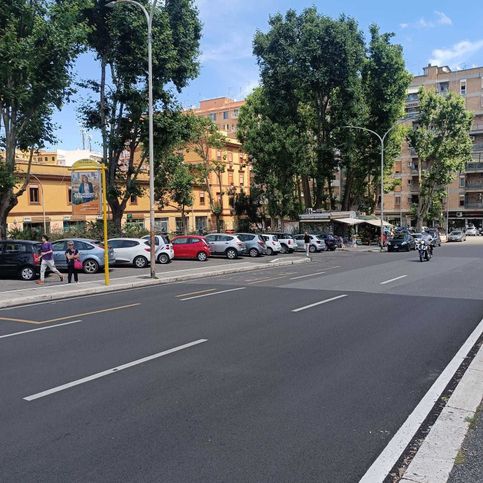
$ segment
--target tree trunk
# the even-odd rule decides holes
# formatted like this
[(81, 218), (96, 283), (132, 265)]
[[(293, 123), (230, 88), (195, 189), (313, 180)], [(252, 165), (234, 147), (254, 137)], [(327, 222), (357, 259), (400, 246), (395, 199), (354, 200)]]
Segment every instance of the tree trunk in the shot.
[(216, 229), (217, 233), (220, 233), (221, 231), (221, 218), (220, 220), (221, 215), (219, 214), (215, 214), (216, 225)]
[(306, 209), (308, 208), (312, 208), (312, 199), (310, 187), (309, 180), (308, 176), (305, 175), (301, 177), (302, 183), (302, 187), (304, 198), (304, 207), (302, 207)]
[(7, 214), (9, 213), (0, 207), (0, 240), (4, 240), (7, 239), (7, 234), (8, 230), (7, 225)]

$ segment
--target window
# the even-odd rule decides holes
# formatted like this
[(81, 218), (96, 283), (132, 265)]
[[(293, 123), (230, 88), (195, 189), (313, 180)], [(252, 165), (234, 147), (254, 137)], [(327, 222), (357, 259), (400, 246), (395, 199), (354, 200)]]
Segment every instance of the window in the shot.
[(55, 253), (57, 251), (61, 251), (65, 252), (66, 248), (66, 241), (60, 241), (52, 244), (52, 249)]
[(449, 82), (447, 81), (445, 82), (439, 82), (438, 85), (438, 92), (443, 94), (449, 92)]
[(55, 156), (52, 156), (52, 161), (55, 161)]
[(394, 206), (396, 207), (400, 207), (401, 205), (401, 197), (399, 196), (397, 196), (393, 199), (395, 200), (394, 202)]
[(130, 203), (134, 205), (137, 205), (137, 195), (133, 194), (130, 197)]
[(244, 173), (240, 173), (239, 176), (239, 184), (242, 188), (244, 185)]
[(181, 237), (173, 240), (172, 243), (174, 245), (183, 244), (187, 244), (188, 242), (188, 238), (186, 237)]
[(229, 151), (227, 153), (227, 159), (229, 163), (232, 163), (233, 161), (233, 152)]
[(207, 217), (205, 216), (196, 216), (195, 219), (196, 230), (199, 232), (202, 231), (206, 231), (208, 224)]
[(464, 198), (460, 198), (459, 202), (459, 206), (462, 207), (464, 207), (465, 203), (464, 200), (465, 202)]
[(216, 113), (210, 113), (208, 117), (213, 121), (216, 121), (217, 116)]
[(163, 233), (167, 233), (168, 231), (168, 218), (155, 218), (154, 227), (155, 231), (158, 232)]
[(220, 160), (221, 162), (222, 156), (221, 150), (217, 150), (216, 153), (216, 158), (219, 162)]
[(226, 120), (229, 118), (229, 114), (228, 111), (224, 111), (223, 114), (223, 119)]
[(233, 184), (233, 171), (229, 170), (228, 173), (228, 184), (231, 185)]
[(72, 204), (72, 189), (69, 185), (69, 187), (67, 187), (67, 194), (68, 204)]
[(139, 242), (131, 240), (120, 240), (120, 244), (119, 248), (131, 248), (139, 245)]
[(36, 186), (30, 186), (29, 191), (29, 200), (30, 204), (39, 204), (39, 188)]
[(23, 252), (27, 252), (27, 247), (25, 244), (10, 242), (8, 242), (4, 244), (4, 252), (7, 253)]
[(239, 114), (239, 109), (237, 108), (238, 109), (234, 109), (233, 112), (233, 118), (238, 118)]
[(199, 202), (200, 206), (204, 206), (205, 204), (205, 194), (204, 192), (200, 192), (199, 195)]
[(74, 241), (75, 248), (80, 251), (81, 250), (90, 250), (94, 249), (94, 246), (90, 244), (80, 241)]
[(177, 217), (176, 220), (176, 232), (183, 232), (185, 227), (184, 221), (182, 217)]
[(465, 186), (465, 179), (466, 178), (462, 177), (460, 179), (460, 188), (464, 188)]
[(462, 79), (461, 81), (460, 79), (460, 93), (462, 96), (466, 96), (466, 79)]

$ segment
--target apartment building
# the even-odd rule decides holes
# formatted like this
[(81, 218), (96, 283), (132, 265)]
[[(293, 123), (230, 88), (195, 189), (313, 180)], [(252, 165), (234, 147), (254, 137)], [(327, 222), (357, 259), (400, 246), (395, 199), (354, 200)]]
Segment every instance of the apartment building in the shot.
[[(74, 227), (82, 227), (87, 222), (97, 220), (95, 215), (72, 215), (71, 172), (64, 153), (60, 157), (56, 152), (46, 151), (36, 153), (32, 164), (30, 181), (24, 194), (19, 198), (19, 202), (10, 213), (7, 220), (9, 229), (28, 229), (40, 233), (44, 231), (44, 224), (47, 232), (67, 232)], [(221, 218), (227, 230), (236, 228), (236, 220), (230, 198), (242, 190), (248, 194), (250, 189), (250, 167), (238, 141), (234, 139), (228, 139), (223, 149), (211, 149), (210, 158), (224, 161), (225, 167), (220, 184), (215, 174), (211, 172), (209, 189), (216, 200), (222, 200), (223, 209)], [(195, 186), (193, 190), (194, 205), (187, 210), (188, 224), (188, 231), (210, 231), (216, 228), (215, 218), (210, 210), (209, 193), (201, 186)], [(132, 196), (128, 202), (122, 222), (136, 224), (149, 229), (149, 180), (147, 171), (143, 171), (139, 178), (144, 196)], [(169, 233), (179, 232), (184, 228), (181, 213), (174, 206), (167, 206), (161, 209), (156, 206), (155, 217), (155, 231)], [(17, 170), (20, 178), (26, 173), (28, 162), (27, 153), (19, 152), (17, 156)], [(201, 161), (193, 150), (187, 149), (184, 154), (186, 163), (197, 163)]]
[(194, 113), (200, 116), (204, 116), (210, 118), (216, 125), (219, 130), (226, 132), (229, 137), (236, 138), (236, 133), (237, 129), (239, 112), (240, 108), (246, 102), (243, 100), (237, 101), (227, 97), (220, 97), (217, 98), (200, 101), (200, 107), (192, 109)]
[[(473, 140), (473, 149), (472, 158), (466, 164), (465, 170), (460, 173), (448, 188), (448, 197), (444, 209), (448, 213), (449, 227), (464, 227), (471, 223), (480, 228), (483, 223), (483, 67), (453, 71), (447, 66), (440, 67), (429, 65), (423, 69), (423, 74), (414, 78), (408, 90), (406, 105), (406, 113), (416, 115), (418, 108), (418, 92), (420, 87), (427, 89), (433, 89), (443, 95), (448, 92), (456, 93), (464, 97), (466, 108), (474, 114), (474, 119), (470, 135)], [(419, 162), (415, 150), (403, 143), (401, 154), (394, 164), (393, 176), (401, 180), (401, 184), (392, 192), (385, 195), (385, 213), (388, 220), (394, 223), (406, 225), (411, 224), (411, 206), (418, 201), (419, 191), (419, 181), (418, 174)]]

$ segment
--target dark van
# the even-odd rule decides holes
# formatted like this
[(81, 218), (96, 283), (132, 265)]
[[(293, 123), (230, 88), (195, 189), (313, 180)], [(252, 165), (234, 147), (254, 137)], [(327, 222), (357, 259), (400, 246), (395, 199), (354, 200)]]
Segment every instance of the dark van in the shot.
[(5, 277), (18, 277), (27, 281), (35, 279), (38, 275), (40, 270), (39, 264), (34, 262), (34, 253), (38, 254), (40, 247), (40, 243), (35, 241), (19, 240), (0, 240), (0, 276)]

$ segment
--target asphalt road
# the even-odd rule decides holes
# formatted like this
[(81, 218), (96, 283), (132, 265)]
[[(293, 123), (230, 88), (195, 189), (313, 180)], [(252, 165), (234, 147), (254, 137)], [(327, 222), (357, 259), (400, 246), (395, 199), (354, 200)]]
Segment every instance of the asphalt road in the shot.
[(442, 246), (429, 263), (416, 262), (415, 253), (324, 253), (314, 257), (313, 263), (196, 281), (0, 310), (0, 482), (74, 481), (103, 482), (133, 481), (200, 482), (353, 482), (359, 480), (483, 317), (483, 244), (477, 240), (467, 244)]

